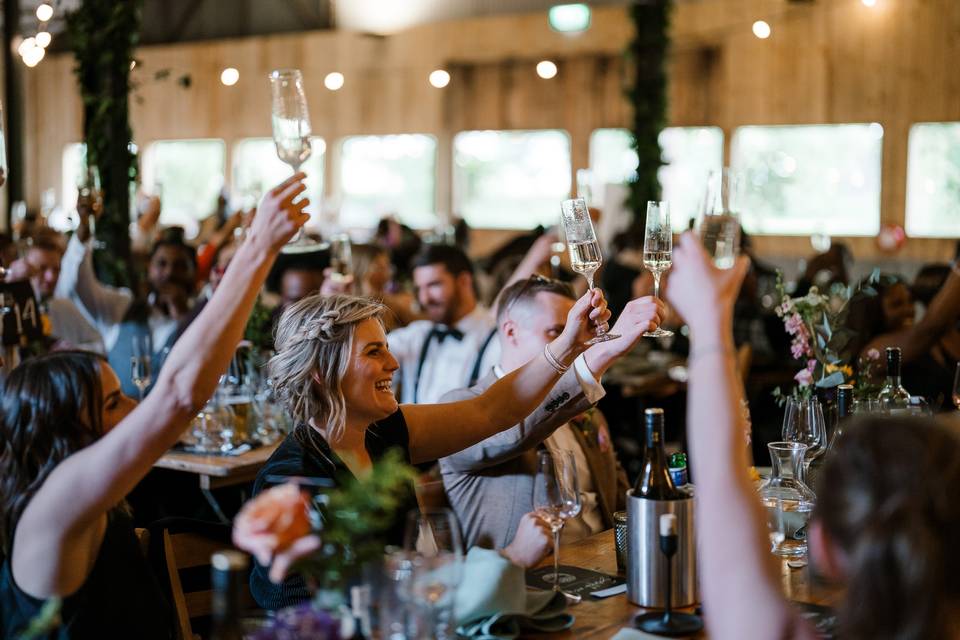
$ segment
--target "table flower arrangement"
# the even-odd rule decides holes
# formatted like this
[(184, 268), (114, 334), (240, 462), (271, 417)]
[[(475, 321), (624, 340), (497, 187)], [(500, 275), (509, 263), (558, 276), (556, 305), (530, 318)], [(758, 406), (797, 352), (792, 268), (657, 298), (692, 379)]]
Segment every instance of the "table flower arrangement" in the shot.
[(854, 384), (860, 392), (866, 392), (873, 382), (874, 372), (879, 360), (879, 353), (873, 350), (855, 361), (857, 354), (848, 353), (853, 334), (846, 326), (850, 302), (859, 295), (876, 295), (872, 286), (879, 279), (879, 272), (875, 271), (863, 286), (834, 284), (825, 295), (814, 285), (805, 296), (791, 297), (787, 292), (780, 271), (777, 278), (776, 288), (781, 301), (774, 311), (782, 320), (786, 331), (791, 337), (791, 356), (804, 365), (793, 377), (797, 384), (789, 395), (776, 388), (773, 395), (783, 404), (789, 396), (799, 399), (811, 399), (816, 391), (832, 389), (841, 384)]

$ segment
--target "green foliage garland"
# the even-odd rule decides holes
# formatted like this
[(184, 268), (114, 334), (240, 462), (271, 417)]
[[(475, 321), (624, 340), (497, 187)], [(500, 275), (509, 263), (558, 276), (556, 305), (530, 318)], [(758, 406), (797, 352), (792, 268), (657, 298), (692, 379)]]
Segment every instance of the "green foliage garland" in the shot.
[(88, 162), (97, 166), (100, 172), (103, 195), (103, 211), (97, 222), (96, 233), (102, 248), (94, 254), (100, 280), (111, 284), (129, 286), (133, 285), (129, 229), (130, 217), (130, 184), (137, 176), (136, 155), (130, 147), (132, 133), (129, 121), (128, 101), (131, 87), (130, 74), (134, 50), (139, 40), (141, 0), (83, 0), (81, 7), (66, 16), (68, 42), (76, 60), (75, 72), (81, 93), (84, 119), (83, 123)]
[(630, 192), (626, 204), (634, 213), (634, 224), (642, 226), (645, 221), (646, 203), (651, 200), (659, 200), (661, 191), (658, 179), (658, 169), (663, 163), (658, 137), (666, 124), (667, 80), (665, 65), (669, 44), (669, 20), (673, 0), (638, 0), (630, 5), (630, 14), (635, 27), (635, 36), (628, 46), (627, 54), (630, 65), (632, 80), (625, 92), (634, 110), (632, 132), (634, 137), (633, 145), (638, 157), (637, 178), (629, 184)]

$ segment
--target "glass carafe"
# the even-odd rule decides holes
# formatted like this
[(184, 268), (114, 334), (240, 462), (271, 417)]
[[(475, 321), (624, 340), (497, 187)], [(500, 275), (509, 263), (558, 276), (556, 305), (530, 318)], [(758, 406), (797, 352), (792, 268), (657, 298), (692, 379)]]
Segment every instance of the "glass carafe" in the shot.
[(807, 551), (807, 524), (814, 506), (816, 498), (814, 492), (802, 481), (802, 466), (807, 445), (794, 442), (770, 442), (768, 446), (772, 464), (772, 472), (770, 478), (760, 487), (760, 496), (767, 515), (767, 519), (771, 542), (771, 553), (782, 556), (798, 556), (805, 555)]

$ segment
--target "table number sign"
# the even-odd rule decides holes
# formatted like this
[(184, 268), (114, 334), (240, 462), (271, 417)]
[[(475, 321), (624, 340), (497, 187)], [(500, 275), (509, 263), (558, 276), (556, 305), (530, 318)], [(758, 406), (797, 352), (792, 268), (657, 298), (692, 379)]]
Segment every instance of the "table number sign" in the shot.
[(0, 283), (0, 314), (3, 332), (2, 341), (3, 346), (25, 345), (34, 340), (42, 339), (44, 335), (44, 328), (43, 319), (29, 282), (23, 281), (8, 283)]

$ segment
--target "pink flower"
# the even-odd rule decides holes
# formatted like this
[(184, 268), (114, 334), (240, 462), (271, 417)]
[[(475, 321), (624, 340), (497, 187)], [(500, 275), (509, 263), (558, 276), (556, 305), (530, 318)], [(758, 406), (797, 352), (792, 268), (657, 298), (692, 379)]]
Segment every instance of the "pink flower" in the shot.
[(252, 500), (246, 503), (234, 520), (233, 541), (237, 547), (253, 554), (262, 565), (268, 565), (276, 554), (283, 551), (311, 532), (309, 513), (309, 503), (306, 494), (300, 490), (296, 484), (288, 483), (264, 491)]
[(800, 334), (801, 332), (806, 333), (806, 328), (801, 317), (795, 313), (787, 317), (784, 321), (785, 329), (789, 334), (794, 335)]
[(813, 378), (812, 373), (809, 369), (805, 368), (797, 373), (793, 378), (802, 386), (810, 386), (813, 382)]
[(867, 351), (866, 357), (871, 360), (879, 360), (880, 356), (880, 352), (876, 349), (872, 348)]

